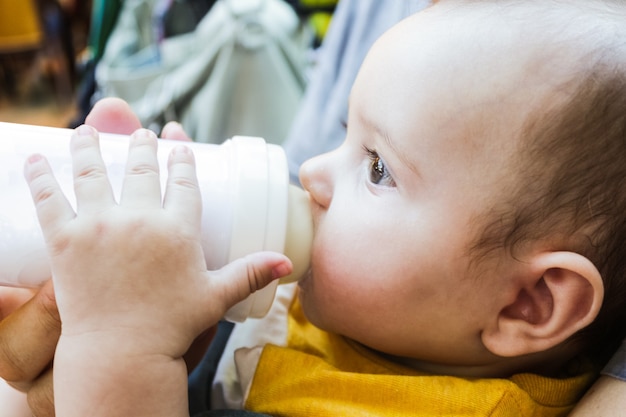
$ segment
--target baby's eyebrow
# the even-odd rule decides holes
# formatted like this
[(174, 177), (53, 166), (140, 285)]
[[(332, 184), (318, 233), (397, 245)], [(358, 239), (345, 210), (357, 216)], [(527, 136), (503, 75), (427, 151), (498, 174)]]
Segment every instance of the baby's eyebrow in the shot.
[(382, 137), (387, 145), (392, 151), (399, 160), (416, 176), (421, 177), (420, 173), (415, 165), (408, 157), (408, 152), (403, 152), (397, 148), (391, 139), (387, 132), (376, 128), (377, 133)]
[(419, 171), (413, 162), (408, 157), (408, 152), (403, 152), (397, 147), (387, 131), (376, 124), (370, 119), (367, 118), (360, 114), (359, 117), (360, 122), (368, 129), (373, 131), (377, 136), (382, 138), (387, 146), (398, 159), (414, 174), (419, 177), (422, 177)]

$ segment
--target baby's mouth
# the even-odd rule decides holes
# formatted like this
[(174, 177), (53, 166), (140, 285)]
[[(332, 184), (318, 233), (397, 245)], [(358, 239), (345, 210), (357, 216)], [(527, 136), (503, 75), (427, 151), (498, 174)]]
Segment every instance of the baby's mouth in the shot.
[(301, 288), (302, 288), (303, 284), (312, 279), (312, 270), (310, 267), (306, 272), (301, 278), (298, 282), (298, 287)]

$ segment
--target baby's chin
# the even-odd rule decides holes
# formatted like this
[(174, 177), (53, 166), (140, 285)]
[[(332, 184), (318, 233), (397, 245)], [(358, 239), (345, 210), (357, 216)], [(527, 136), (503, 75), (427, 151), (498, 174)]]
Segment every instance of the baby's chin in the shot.
[(309, 322), (320, 329), (329, 332), (333, 332), (333, 330), (324, 324), (323, 314), (320, 310), (320, 306), (315, 301), (312, 296), (313, 292), (311, 286), (312, 277), (310, 273), (307, 273), (299, 282), (297, 295), (304, 315)]
[(303, 312), (306, 319), (318, 327), (319, 327), (315, 322), (315, 316), (316, 318), (315, 310), (312, 306), (312, 303), (310, 295), (312, 291), (311, 291), (309, 283), (312, 279), (309, 271), (298, 283), (297, 296)]
[(337, 305), (337, 300), (331, 301), (326, 295), (321, 287), (316, 288), (316, 279), (314, 271), (312, 267), (305, 276), (298, 281), (298, 288), (297, 295), (304, 315), (307, 320), (316, 327), (327, 332), (337, 334), (353, 339), (355, 335), (350, 334), (351, 324), (349, 319), (347, 323), (345, 318), (350, 317), (341, 307)]

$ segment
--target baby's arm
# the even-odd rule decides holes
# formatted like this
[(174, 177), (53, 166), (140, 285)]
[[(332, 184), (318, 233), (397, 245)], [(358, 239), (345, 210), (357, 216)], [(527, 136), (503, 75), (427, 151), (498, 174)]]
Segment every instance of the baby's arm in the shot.
[(154, 135), (143, 129), (135, 133), (130, 142), (126, 177), (119, 204), (115, 202), (99, 151), (96, 131), (85, 126), (78, 128), (71, 142), (77, 209), (75, 213), (58, 186), (45, 159), (35, 155), (26, 163), (25, 174), (31, 189), (50, 256), (58, 307), (63, 327), (55, 357), (54, 383), (56, 416), (187, 416), (186, 368), (182, 356), (196, 336), (219, 320), (227, 309), (253, 291), (290, 272), (291, 265), (283, 255), (272, 253), (260, 253), (235, 262), (216, 272), (207, 272), (200, 242), (200, 223), (201, 201), (196, 178), (193, 154), (185, 147), (176, 148), (170, 157), (167, 188), (162, 204), (156, 156), (157, 141)]

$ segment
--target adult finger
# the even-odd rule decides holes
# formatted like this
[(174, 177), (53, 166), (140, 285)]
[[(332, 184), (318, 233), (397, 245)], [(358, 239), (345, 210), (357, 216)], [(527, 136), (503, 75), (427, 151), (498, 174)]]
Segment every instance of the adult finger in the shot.
[(134, 113), (130, 106), (124, 100), (117, 98), (105, 98), (98, 101), (94, 106), (86, 118), (85, 123), (93, 127), (102, 132), (122, 134), (130, 134), (138, 129), (142, 127), (139, 119)]
[(139, 129), (131, 135), (129, 143), (128, 159), (126, 165), (126, 171), (120, 200), (120, 204), (127, 206), (138, 207), (161, 207), (161, 192), (159, 172), (159, 167), (157, 157), (157, 139), (154, 133), (146, 129)]
[(27, 393), (27, 401), (32, 414), (35, 417), (55, 417), (54, 402), (53, 377), (52, 368), (49, 368), (46, 372), (37, 378)]
[(33, 298), (0, 323), (0, 377), (15, 384), (21, 383), (27, 385), (38, 377), (47, 368), (53, 357), (61, 330), (61, 323), (56, 304), (52, 282), (50, 281), (37, 292)]
[(33, 297), (35, 291), (31, 289), (25, 288), (4, 287), (0, 287), (0, 321), (4, 318), (8, 316)]
[(77, 207), (79, 211), (84, 211), (96, 212), (115, 204), (115, 199), (113, 193), (107, 174), (105, 165), (100, 151), (98, 133), (93, 127), (87, 125), (83, 125), (75, 129), (70, 141), (70, 149), (72, 154), (74, 181), (74, 187), (77, 203)]

